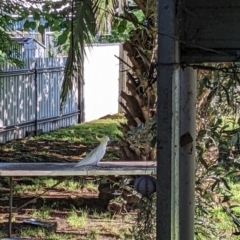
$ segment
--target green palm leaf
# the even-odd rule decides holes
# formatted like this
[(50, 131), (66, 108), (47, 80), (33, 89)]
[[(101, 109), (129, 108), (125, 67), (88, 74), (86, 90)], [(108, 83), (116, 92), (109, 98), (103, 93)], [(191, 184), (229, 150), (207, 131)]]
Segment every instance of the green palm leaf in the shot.
[(72, 31), (70, 35), (70, 46), (67, 60), (64, 73), (64, 78), (62, 87), (61, 98), (61, 110), (66, 100), (68, 91), (73, 89), (73, 82), (82, 78), (83, 58), (85, 53), (84, 46), (85, 41), (90, 42), (96, 33), (95, 14), (92, 2), (88, 0), (74, 0), (73, 3), (72, 17), (73, 17), (72, 27)]
[(110, 24), (113, 22), (115, 13), (116, 13), (116, 10), (123, 7), (125, 1), (113, 0), (93, 0), (94, 4), (94, 8), (95, 12), (97, 29), (98, 29), (99, 33), (100, 34), (104, 33), (108, 27), (108, 24)]

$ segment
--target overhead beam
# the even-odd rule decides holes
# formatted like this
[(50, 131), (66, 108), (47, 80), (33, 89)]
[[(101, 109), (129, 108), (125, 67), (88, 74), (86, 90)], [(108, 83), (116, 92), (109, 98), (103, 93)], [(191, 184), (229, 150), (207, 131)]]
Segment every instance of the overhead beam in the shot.
[(240, 11), (240, 1), (236, 0), (201, 0), (195, 1), (191, 0), (175, 1), (181, 3), (181, 6), (184, 11), (180, 22), (180, 34), (179, 38), (181, 39), (181, 60), (188, 63), (205, 62), (230, 62), (239, 61), (240, 57), (239, 55), (240, 47), (239, 29), (238, 24), (240, 20), (239, 9)]

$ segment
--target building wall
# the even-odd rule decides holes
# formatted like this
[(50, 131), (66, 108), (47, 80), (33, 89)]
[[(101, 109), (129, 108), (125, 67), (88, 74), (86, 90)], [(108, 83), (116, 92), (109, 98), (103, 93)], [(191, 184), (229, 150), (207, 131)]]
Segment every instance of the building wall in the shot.
[(84, 113), (86, 122), (94, 120), (109, 114), (115, 114), (119, 112), (119, 102), (118, 104), (119, 96), (120, 68), (119, 58), (118, 60), (115, 56), (119, 57), (121, 45), (120, 44), (99, 44), (89, 48), (86, 47), (86, 55), (84, 63), (84, 83), (85, 81), (84, 90)]

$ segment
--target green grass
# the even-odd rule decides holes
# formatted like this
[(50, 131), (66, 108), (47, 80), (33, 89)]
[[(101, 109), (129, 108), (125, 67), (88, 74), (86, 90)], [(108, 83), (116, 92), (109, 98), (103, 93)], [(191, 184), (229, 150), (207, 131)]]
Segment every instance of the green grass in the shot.
[(56, 202), (55, 202), (50, 206), (49, 207), (46, 203), (46, 201), (47, 200), (43, 199), (43, 203), (41, 207), (41, 208), (36, 209), (33, 205), (33, 208), (31, 210), (31, 218), (35, 218), (39, 220), (45, 220), (49, 218), (51, 214), (52, 210), (58, 207), (58, 203)]
[(117, 140), (117, 135), (121, 135), (121, 133), (118, 129), (117, 127), (120, 122), (124, 122), (124, 120), (97, 120), (92, 122), (73, 126), (49, 133), (46, 133), (42, 135), (34, 137), (29, 138), (30, 141), (65, 141), (71, 143), (91, 144), (95, 142), (97, 142), (96, 137), (101, 138), (105, 136), (109, 136), (111, 140)]
[(230, 131), (234, 129), (239, 128), (238, 120), (240, 116), (222, 116), (221, 118), (222, 120), (222, 124), (221, 122), (220, 127), (222, 127), (226, 126), (225, 130)]
[(238, 183), (230, 183), (231, 192), (232, 192), (234, 196), (233, 196), (232, 200), (233, 202), (239, 204), (240, 206), (240, 182), (236, 182)]
[[(30, 184), (23, 184), (25, 183), (16, 184), (14, 188), (14, 194), (22, 195), (33, 192), (37, 193), (41, 193), (46, 188), (50, 188), (56, 184), (59, 180), (52, 178), (40, 177), (38, 178), (33, 178), (30, 180), (30, 178), (26, 178), (24, 179), (32, 181), (32, 183)], [(67, 179), (55, 187), (55, 189), (64, 190), (70, 192), (82, 192), (83, 190), (87, 190), (88, 192), (97, 193), (98, 191), (98, 185), (95, 184), (91, 181), (87, 181), (83, 179), (76, 180), (74, 179)]]
[[(101, 138), (108, 135), (112, 141), (118, 141), (117, 135), (122, 136), (122, 132), (117, 129), (120, 122), (126, 121), (122, 119), (110, 120), (112, 119), (99, 120), (84, 124), (80, 124), (48, 133), (40, 134), (42, 135), (26, 138), (18, 141), (14, 141), (0, 146), (0, 161), (17, 162), (50, 162), (58, 162), (80, 159), (90, 152), (95, 147), (99, 144), (99, 140), (96, 138)], [(114, 155), (115, 151), (111, 150), (106, 153), (106, 160), (110, 159), (114, 159)]]
[(26, 228), (22, 230), (20, 230), (20, 236), (23, 237), (30, 238), (28, 237), (33, 237), (34, 239), (45, 240), (65, 240), (74, 239), (74, 236), (62, 234), (59, 234), (51, 233), (42, 228)]
[(229, 220), (229, 218), (225, 213), (221, 207), (218, 207), (216, 208), (212, 211), (215, 224), (217, 225), (219, 229), (225, 230), (227, 231), (231, 231), (231, 224)]
[(99, 236), (99, 230), (96, 228), (92, 228), (88, 234), (87, 235), (87, 239), (92, 240), (97, 240)]
[(74, 228), (84, 228), (87, 224), (88, 217), (88, 213), (86, 211), (82, 210), (79, 214), (73, 206), (69, 214), (68, 215), (67, 221), (70, 226)]
[(23, 195), (30, 192), (40, 193), (44, 188), (43, 186), (39, 185), (29, 185), (21, 184), (17, 184), (16, 186), (15, 184), (14, 190), (14, 194)]
[[(239, 236), (236, 236), (232, 235), (232, 232), (234, 232), (232, 221), (230, 217), (230, 216), (227, 215), (222, 208), (222, 207), (218, 206), (220, 207), (216, 207), (211, 210), (212, 215), (212, 219), (211, 221), (217, 229), (221, 231), (221, 232), (225, 232), (225, 233), (227, 237), (226, 239), (236, 240), (239, 239)], [(228, 182), (231, 189), (231, 194), (232, 192), (233, 196), (231, 199), (231, 205), (234, 205), (239, 206), (239, 207), (234, 207), (232, 210), (235, 215), (240, 216), (240, 182), (234, 182), (230, 179), (228, 179)], [(208, 238), (202, 237), (202, 239), (200, 240), (208, 240)]]
[(46, 230), (42, 228), (26, 228), (28, 229), (21, 230), (21, 237), (34, 237), (36, 239), (43, 239), (45, 238), (47, 234), (46, 235)]
[(1, 240), (4, 236), (4, 235), (1, 231), (0, 233), (0, 238)]
[(49, 218), (52, 210), (52, 208), (45, 205), (44, 205), (39, 209), (34, 209), (32, 212), (32, 217), (35, 218), (39, 219), (40, 220), (44, 220)]
[(96, 185), (93, 183), (89, 181), (84, 181), (82, 185), (84, 189), (85, 189), (89, 192), (97, 193), (98, 191), (98, 185)]

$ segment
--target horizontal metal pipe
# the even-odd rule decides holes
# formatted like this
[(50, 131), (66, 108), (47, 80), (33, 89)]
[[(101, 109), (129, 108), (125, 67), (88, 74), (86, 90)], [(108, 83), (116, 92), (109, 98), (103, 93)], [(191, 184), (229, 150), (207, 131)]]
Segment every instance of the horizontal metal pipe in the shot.
[(61, 68), (57, 69), (48, 70), (44, 69), (37, 69), (38, 73), (47, 73), (56, 72), (60, 72), (64, 71), (64, 68)]
[[(29, 75), (34, 74), (34, 71), (28, 70), (24, 71), (20, 71), (8, 72), (4, 72), (0, 73), (0, 77), (7, 77), (12, 76), (25, 75)], [(17, 78), (16, 80), (18, 80)]]
[[(74, 112), (62, 115), (63, 116), (58, 116), (42, 119), (38, 120), (38, 124), (41, 124), (49, 122), (58, 121), (62, 119), (63, 119), (74, 116), (78, 115), (82, 112), (78, 111), (75, 111), (77, 112)], [(35, 120), (32, 121), (23, 123), (22, 123), (15, 125), (13, 125), (5, 127), (1, 127), (0, 130), (0, 134), (3, 133), (18, 129), (20, 128), (32, 126), (35, 124)]]
[(57, 67), (51, 67), (41, 68), (37, 68), (38, 71), (49, 70), (64, 70), (64, 66), (61, 66)]
[(60, 120), (64, 118), (75, 116), (81, 113), (81, 111), (76, 111), (76, 112), (65, 114), (61, 116), (52, 117), (39, 120), (38, 121), (39, 124), (42, 123), (40, 124), (52, 121), (56, 121)]
[(34, 121), (30, 121), (22, 123), (21, 123), (14, 125), (7, 126), (3, 127), (0, 127), (0, 133), (5, 131), (6, 130), (17, 130), (15, 129), (27, 126), (30, 126), (34, 124), (35, 120)]
[[(24, 75), (33, 74), (35, 73), (35, 69), (31, 70), (27, 69), (21, 69), (23, 70), (18, 70), (4, 71), (0, 73), (0, 77), (6, 77), (11, 76)], [(39, 68), (37, 69), (38, 73), (46, 73), (55, 72), (64, 71), (64, 67), (51, 67), (47, 68)], [(18, 80), (17, 78), (16, 80)]]

